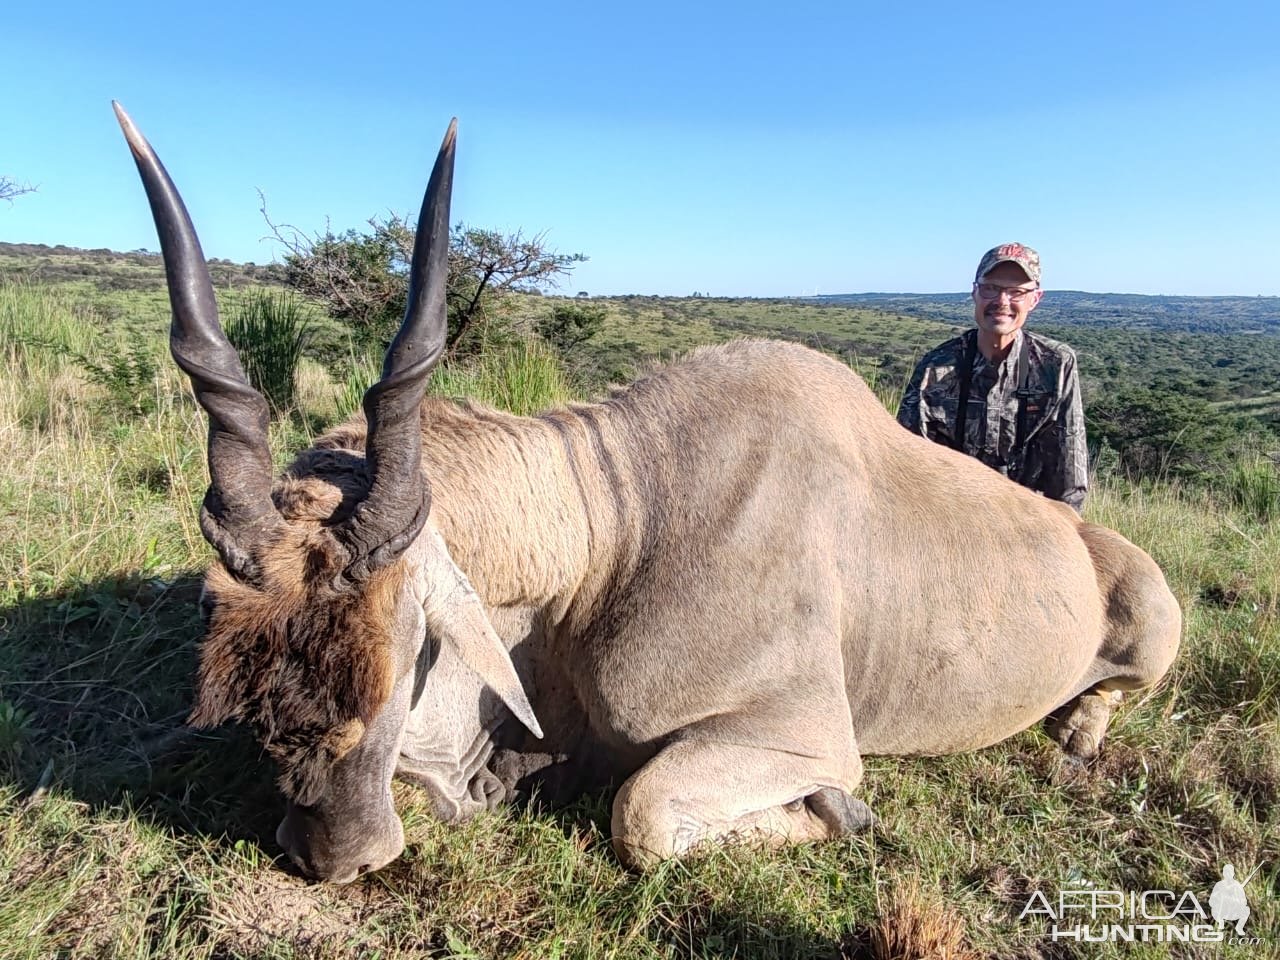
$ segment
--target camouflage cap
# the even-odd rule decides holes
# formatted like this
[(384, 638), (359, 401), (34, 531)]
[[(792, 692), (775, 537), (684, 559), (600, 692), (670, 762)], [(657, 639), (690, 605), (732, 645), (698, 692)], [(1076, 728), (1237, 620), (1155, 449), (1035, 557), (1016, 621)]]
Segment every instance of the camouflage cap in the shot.
[(1040, 255), (1033, 249), (1017, 242), (999, 245), (986, 252), (979, 263), (975, 276), (975, 282), (979, 281), (999, 263), (1012, 262), (1020, 266), (1032, 281), (1039, 285), (1041, 278)]

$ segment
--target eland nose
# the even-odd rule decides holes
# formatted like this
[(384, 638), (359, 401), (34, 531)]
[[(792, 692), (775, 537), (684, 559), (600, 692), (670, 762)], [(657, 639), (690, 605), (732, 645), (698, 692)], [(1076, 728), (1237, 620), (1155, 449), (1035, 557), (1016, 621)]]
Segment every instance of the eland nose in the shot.
[(302, 873), (311, 880), (342, 885), (381, 868), (398, 857), (404, 848), (403, 828), (398, 817), (393, 816), (372, 836), (365, 834), (345, 838), (346, 842), (337, 842), (318, 824), (313, 824), (295, 809), (281, 822), (276, 831), (276, 841)]

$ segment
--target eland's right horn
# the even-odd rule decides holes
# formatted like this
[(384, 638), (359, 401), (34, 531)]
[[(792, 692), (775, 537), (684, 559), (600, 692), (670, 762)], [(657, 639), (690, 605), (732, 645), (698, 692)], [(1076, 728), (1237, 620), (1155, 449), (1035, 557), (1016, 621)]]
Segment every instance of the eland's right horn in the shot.
[(268, 441), (269, 408), (264, 398), (248, 383), (236, 352), (221, 329), (213, 288), (199, 241), (178, 191), (157, 156), (122, 107), (113, 100), (113, 107), (130, 147), (150, 203), (163, 254), (172, 311), (170, 346), (174, 359), (191, 380), (197, 400), (209, 416), (208, 463), (211, 482), (201, 513), (201, 530), (230, 570), (250, 582), (258, 576), (253, 550), (284, 522), (271, 502), (272, 464)]

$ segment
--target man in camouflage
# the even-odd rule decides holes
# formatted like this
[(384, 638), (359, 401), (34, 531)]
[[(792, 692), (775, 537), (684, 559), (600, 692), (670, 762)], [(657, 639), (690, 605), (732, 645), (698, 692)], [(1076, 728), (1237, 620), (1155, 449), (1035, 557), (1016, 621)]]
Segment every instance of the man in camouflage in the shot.
[(1087, 488), (1087, 458), (1084, 421), (1075, 353), (1064, 344), (1022, 330), (1027, 318), (1042, 298), (1040, 261), (1036, 251), (1016, 242), (988, 250), (978, 265), (972, 292), (976, 327), (928, 352), (917, 365), (899, 408), (898, 421), (912, 431), (973, 456), (1022, 485), (1081, 511)]

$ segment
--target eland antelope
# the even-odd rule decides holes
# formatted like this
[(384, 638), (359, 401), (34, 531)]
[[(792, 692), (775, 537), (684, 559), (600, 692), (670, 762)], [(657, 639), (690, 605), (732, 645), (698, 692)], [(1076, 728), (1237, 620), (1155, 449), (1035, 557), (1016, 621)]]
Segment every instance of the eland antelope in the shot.
[(427, 379), (445, 344), (445, 289), (455, 125), (448, 127), (419, 216), (406, 317), (356, 418), (324, 435), (273, 481), (265, 401), (249, 384), (221, 328), (203, 253), (177, 190), (146, 141), (116, 105), (157, 221), (172, 304), (171, 350), (209, 418), (209, 485), (200, 525), (217, 554), (204, 583), (205, 628), (191, 724), (249, 723), (276, 764), (287, 808), (276, 838), (309, 876), (341, 883), (396, 859), (405, 843), (389, 785), (397, 775), (422, 785), (439, 817), (454, 822), (535, 787), (552, 799), (613, 782), (612, 841), (622, 861), (640, 867), (719, 837), (794, 843), (867, 827), (874, 817), (857, 795), (864, 754), (936, 755), (985, 747), (1052, 715), (1049, 729), (1066, 751), (1082, 757), (1096, 753), (1119, 694), (1156, 683), (1179, 647), (1181, 612), (1158, 567), (1140, 548), (968, 458), (903, 430), (847, 366), (799, 345), (751, 340), (698, 350), (599, 401), (526, 417), (424, 396)]

